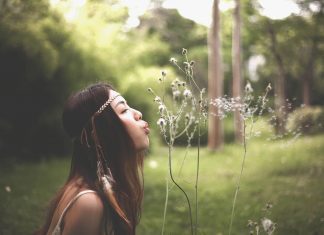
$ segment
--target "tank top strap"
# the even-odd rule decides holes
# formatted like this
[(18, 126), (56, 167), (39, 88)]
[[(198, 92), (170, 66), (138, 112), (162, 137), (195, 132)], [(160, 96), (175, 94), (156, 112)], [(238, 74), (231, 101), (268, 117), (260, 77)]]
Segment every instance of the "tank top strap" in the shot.
[(52, 233), (52, 235), (61, 235), (61, 224), (65, 215), (68, 210), (79, 197), (87, 193), (97, 193), (96, 191), (90, 190), (86, 190), (79, 192), (67, 205), (64, 209), (54, 229)]

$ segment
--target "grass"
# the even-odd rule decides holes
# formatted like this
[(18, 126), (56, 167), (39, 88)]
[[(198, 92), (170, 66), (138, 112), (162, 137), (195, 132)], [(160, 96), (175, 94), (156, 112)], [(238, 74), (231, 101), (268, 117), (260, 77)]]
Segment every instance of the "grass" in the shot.
[[(247, 225), (248, 218), (258, 222), (265, 214), (262, 209), (268, 201), (273, 204), (272, 213), (265, 215), (278, 224), (274, 234), (293, 235), (324, 234), (324, 189), (323, 185), (324, 175), (324, 134), (311, 137), (302, 137), (293, 142), (285, 141), (268, 141), (260, 139), (253, 139), (248, 142), (246, 164), (244, 171), (233, 222), (232, 234), (250, 234)], [(35, 164), (1, 165), (0, 170), (0, 235), (23, 234), (30, 234), (43, 220), (43, 211), (51, 197), (64, 181), (68, 173), (69, 167), (69, 159), (56, 159)], [(224, 147), (221, 151), (214, 153), (210, 152), (204, 147), (201, 152), (199, 192), (199, 221), (198, 234), (219, 235), (228, 233), (232, 203), (243, 154), (243, 146), (232, 144)], [(168, 179), (167, 148), (155, 146), (154, 150), (147, 158), (145, 162), (145, 192), (142, 217), (138, 230), (139, 235), (153, 235), (161, 233), (166, 190), (166, 180)], [(169, 192), (168, 210), (165, 228), (165, 234), (185, 235), (190, 233), (189, 219), (185, 199), (175, 186)], [(176, 148), (173, 155), (174, 175), (180, 184), (188, 191), (190, 198), (194, 203), (195, 157), (195, 152), (189, 151), (180, 175), (179, 171), (185, 150), (180, 148)], [(10, 186), (11, 192), (5, 190), (5, 186)]]

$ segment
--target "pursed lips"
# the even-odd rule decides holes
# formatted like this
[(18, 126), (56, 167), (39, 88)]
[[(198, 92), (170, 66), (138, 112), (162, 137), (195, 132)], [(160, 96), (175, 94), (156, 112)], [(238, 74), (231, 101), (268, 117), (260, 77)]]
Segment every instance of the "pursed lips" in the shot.
[(149, 124), (146, 122), (144, 122), (144, 127), (143, 127), (145, 131), (146, 134), (149, 134), (150, 133)]

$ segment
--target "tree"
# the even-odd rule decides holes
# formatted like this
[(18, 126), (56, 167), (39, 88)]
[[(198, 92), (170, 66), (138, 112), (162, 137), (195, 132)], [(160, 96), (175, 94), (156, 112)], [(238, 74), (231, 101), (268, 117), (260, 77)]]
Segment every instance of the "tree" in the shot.
[[(233, 84), (233, 88), (232, 92), (234, 98), (239, 97), (241, 97), (242, 82), (241, 69), (241, 32), (240, 34), (241, 28), (240, 5), (240, 0), (235, 0), (235, 6), (233, 14), (234, 22), (232, 38), (232, 62)], [(243, 139), (242, 120), (239, 110), (235, 110), (234, 113), (235, 141), (242, 143)]]
[(285, 126), (287, 113), (286, 96), (286, 86), (287, 74), (282, 56), (278, 48), (276, 36), (276, 33), (272, 24), (268, 21), (267, 27), (269, 35), (270, 41), (270, 49), (272, 53), (276, 63), (278, 72), (274, 79), (275, 99), (275, 104), (276, 120), (275, 126), (276, 134), (284, 134), (285, 130)]
[[(212, 13), (212, 21), (210, 29), (208, 36), (208, 89), (209, 99), (214, 99), (222, 96), (223, 88), (223, 76), (222, 61), (221, 52), (220, 29), (220, 21), (219, 0), (214, 0), (213, 4)], [(211, 105), (209, 108), (208, 135), (208, 147), (213, 150), (220, 148), (223, 144), (223, 128), (221, 119), (217, 116), (218, 112), (215, 106)]]

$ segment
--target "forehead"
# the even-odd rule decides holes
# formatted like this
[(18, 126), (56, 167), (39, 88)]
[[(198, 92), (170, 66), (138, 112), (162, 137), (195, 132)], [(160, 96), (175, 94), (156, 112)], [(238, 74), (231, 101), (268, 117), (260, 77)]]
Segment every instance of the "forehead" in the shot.
[(115, 108), (117, 104), (123, 102), (125, 103), (126, 101), (123, 96), (122, 96), (117, 92), (113, 90), (111, 90), (110, 93), (109, 99), (116, 97), (111, 103), (111, 105), (114, 109)]

